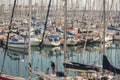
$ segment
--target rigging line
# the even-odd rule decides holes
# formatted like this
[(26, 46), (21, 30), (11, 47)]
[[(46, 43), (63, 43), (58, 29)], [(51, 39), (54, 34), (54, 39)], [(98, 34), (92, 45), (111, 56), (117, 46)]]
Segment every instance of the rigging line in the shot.
[(83, 13), (82, 20), (83, 21), (85, 14), (87, 6), (88, 0), (86, 0), (85, 4), (85, 8)]
[(42, 40), (39, 45), (40, 47), (40, 51), (41, 51), (43, 44), (44, 37), (47, 27), (47, 22), (48, 18), (51, 5), (51, 0), (49, 2), (47, 13), (47, 14), (44, 27), (44, 31), (42, 36)]
[[(85, 8), (82, 16), (82, 23), (85, 15), (85, 14), (87, 6), (88, 0), (86, 0), (85, 4)], [(81, 63), (82, 60), (81, 60), (83, 56), (81, 53), (81, 59), (79, 59)], [(80, 27), (82, 25), (81, 23)]]
[[(109, 10), (109, 13), (107, 17), (108, 17), (107, 23), (111, 23), (112, 18), (110, 18), (112, 16), (112, 9), (114, 5), (113, 4), (114, 3), (114, 0), (111, 1), (110, 10)], [(109, 7), (109, 6), (108, 7)], [(109, 8), (108, 9), (109, 9)]]
[[(87, 6), (88, 0), (86, 0), (85, 5), (85, 6), (82, 16), (82, 21), (81, 22), (83, 23), (84, 18)], [(80, 26), (82, 25), (81, 23)]]
[[(89, 21), (87, 28), (86, 38), (85, 41), (82, 53), (83, 55), (85, 52), (86, 47), (89, 35), (90, 26), (91, 26)], [(90, 21), (92, 17), (92, 15), (90, 14), (92, 14), (92, 11), (89, 11), (91, 13), (89, 13), (91, 16), (90, 15)], [(91, 10), (91, 5), (89, 5), (90, 9)], [(82, 61), (83, 56), (81, 55), (82, 56), (81, 61)], [(90, 2), (91, 4), (91, 1)], [(90, 36), (90, 38), (91, 38), (91, 37)]]
[(13, 20), (15, 7), (16, 5), (16, 0), (14, 0), (14, 6), (13, 6), (11, 18), (9, 26), (9, 32), (8, 33), (6, 45), (4, 55), (2, 66), (2, 68), (1, 73), (3, 70), (5, 59), (6, 54), (8, 47), (9, 35), (10, 34), (11, 26)]

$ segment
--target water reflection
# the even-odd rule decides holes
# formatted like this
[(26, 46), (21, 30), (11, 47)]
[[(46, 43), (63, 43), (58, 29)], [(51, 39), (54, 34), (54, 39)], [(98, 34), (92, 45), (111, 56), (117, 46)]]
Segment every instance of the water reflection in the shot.
[[(51, 70), (50, 61), (56, 62), (55, 63), (57, 72), (58, 71), (64, 71), (63, 65), (64, 59), (64, 48), (62, 47), (45, 47), (40, 51), (41, 50), (37, 47), (32, 47), (31, 50), (31, 61), (32, 69), (35, 69), (36, 67), (40, 70), (45, 72), (47, 68), (50, 68), (50, 72)], [(104, 45), (96, 44), (91, 44), (87, 46), (84, 53), (83, 52), (83, 48), (81, 47), (76, 46), (70, 47), (67, 48), (67, 59), (71, 61), (84, 63), (85, 64), (92, 64), (96, 61), (100, 64), (102, 65), (102, 54), (103, 56), (102, 50), (102, 46)], [(17, 76), (27, 77), (27, 65), (28, 51), (26, 50), (10, 49), (9, 48), (8, 53), (6, 56), (5, 65), (4, 69), (6, 73)], [(109, 43), (109, 46), (107, 43), (106, 50), (106, 54), (109, 60), (114, 66), (119, 68), (120, 66), (120, 53), (119, 55), (120, 47), (120, 42), (114, 42), (113, 44)], [(0, 63), (2, 64), (4, 54), (2, 49), (0, 49), (1, 52), (0, 57)], [(73, 75), (72, 73), (71, 75)]]

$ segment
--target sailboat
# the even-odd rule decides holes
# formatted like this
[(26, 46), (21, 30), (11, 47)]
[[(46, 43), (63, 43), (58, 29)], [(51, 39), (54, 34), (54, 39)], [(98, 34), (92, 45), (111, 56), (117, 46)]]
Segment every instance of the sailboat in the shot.
[[(0, 80), (26, 80), (24, 78), (18, 77), (13, 76), (5, 74), (4, 72), (3, 74), (3, 70), (5, 59), (6, 53), (8, 48), (7, 44), (8, 45), (9, 38), (8, 40), (9, 36), (9, 34), (8, 32), (7, 42), (4, 56), (3, 60), (2, 69), (0, 71)], [(14, 0), (14, 4), (12, 12), (12, 14), (9, 26), (9, 31), (11, 28), (11, 24), (13, 19), (15, 6), (16, 4), (16, 0)]]
[[(71, 80), (75, 77), (71, 76), (65, 76), (64, 72), (56, 72), (56, 75), (51, 74), (53, 75), (49, 74), (47, 74), (43, 72), (37, 70), (36, 72), (35, 70), (31, 72), (33, 72), (33, 73), (38, 75), (38, 77), (32, 80), (42, 79), (41, 78), (45, 80), (46, 79), (53, 80)], [(67, 19), (67, 16), (66, 18), (67, 14), (66, 11), (67, 13), (67, 0), (64, 1), (65, 11), (65, 22), (64, 29), (65, 27), (64, 36), (64, 40), (65, 38), (64, 43), (64, 58), (65, 60), (66, 50), (66, 45), (67, 47), (66, 42), (66, 27), (67, 21), (66, 23)], [(50, 4), (49, 2), (49, 6), (50, 8)], [(51, 3), (51, 0), (50, 1)], [(80, 76), (79, 75), (79, 77), (80, 77)], [(67, 78), (68, 78), (69, 79), (67, 79)]]
[[(102, 61), (103, 65), (103, 70), (104, 68), (103, 74), (107, 71), (104, 70), (108, 70), (109, 72), (113, 72), (115, 74), (120, 74), (120, 69), (117, 68), (110, 64), (110, 62), (108, 60), (106, 55), (105, 54), (105, 0), (103, 0), (103, 8), (104, 14), (103, 12), (104, 15), (103, 16), (104, 20), (103, 18), (104, 22), (103, 20), (104, 24), (103, 37), (104, 38), (103, 42), (104, 40), (103, 45), (103, 54), (104, 52), (103, 57), (103, 63)], [(100, 79), (110, 79), (111, 80), (112, 79), (119, 80), (119, 78), (117, 79), (115, 79), (115, 75), (109, 74), (107, 75), (103, 75), (102, 78)]]
[[(69, 61), (65, 61), (63, 64), (65, 68), (69, 69), (73, 69), (77, 71), (77, 70), (80, 71), (80, 70), (86, 72), (92, 71), (93, 72), (100, 72), (101, 70), (101, 66), (97, 65), (88, 65), (80, 63)], [(88, 26), (88, 30), (89, 32), (89, 28)], [(87, 0), (86, 0), (86, 2), (87, 4)], [(86, 41), (87, 43), (87, 38)], [(86, 47), (86, 42), (85, 45)], [(88, 35), (88, 31), (87, 34)], [(88, 37), (90, 36), (86, 36)]]
[[(27, 38), (28, 35), (27, 35), (24, 37), (14, 33), (10, 33), (8, 44), (8, 47), (17, 48), (24, 48), (22, 49), (26, 48), (27, 50), (29, 42), (28, 40), (28, 36)], [(40, 39), (36, 38), (34, 33), (31, 31), (30, 32), (30, 39), (31, 37), (30, 42), (31, 42), (31, 46), (38, 46), (41, 41)], [(7, 39), (4, 39), (3, 42), (4, 45), (6, 45)]]
[(58, 35), (50, 35), (46, 37), (43, 42), (43, 45), (48, 46), (52, 46), (57, 47), (55, 46), (60, 46), (61, 42), (61, 37)]
[[(16, 34), (10, 34), (9, 40), (8, 43), (8, 47), (19, 48), (27, 48), (28, 42), (25, 38)], [(6, 45), (7, 43), (7, 39), (5, 39), (4, 41), (3, 39), (3, 44)]]

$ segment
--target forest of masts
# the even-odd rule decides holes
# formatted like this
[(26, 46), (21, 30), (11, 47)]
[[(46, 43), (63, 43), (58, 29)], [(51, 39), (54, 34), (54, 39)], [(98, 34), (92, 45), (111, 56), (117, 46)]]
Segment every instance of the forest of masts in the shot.
[[(67, 7), (68, 9), (67, 10), (72, 13), (72, 15), (74, 15), (73, 12), (73, 10), (75, 14), (79, 15), (81, 13), (79, 12), (85, 11), (83, 10), (89, 11), (87, 10), (94, 11), (99, 11), (103, 9), (102, 6), (104, 5), (102, 4), (103, 2), (102, 0), (98, 1), (100, 0), (68, 0)], [(49, 0), (33, 0), (32, 3), (32, 15), (35, 16), (39, 16), (46, 15), (43, 13), (46, 13), (47, 9), (47, 7)], [(29, 12), (28, 0), (17, 0), (16, 10), (15, 11), (15, 15), (18, 15), (27, 16)], [(13, 0), (8, 0), (10, 1), (4, 0), (0, 0), (0, 16), (3, 16), (10, 15), (12, 10), (13, 4)], [(52, 0), (51, 10), (50, 10), (52, 14), (56, 14), (56, 11), (59, 15), (63, 13), (64, 0)], [(106, 11), (120, 11), (120, 0), (106, 0)], [(77, 13), (78, 11), (79, 13)]]

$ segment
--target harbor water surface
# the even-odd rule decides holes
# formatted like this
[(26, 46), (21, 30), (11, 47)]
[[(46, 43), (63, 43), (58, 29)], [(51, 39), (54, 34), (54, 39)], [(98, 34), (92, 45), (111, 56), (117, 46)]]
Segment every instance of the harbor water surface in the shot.
[[(32, 47), (31, 50), (31, 64), (32, 70), (38, 69), (44, 72), (48, 69), (46, 68), (50, 68), (50, 73), (51, 71), (51, 66), (50, 62), (52, 61), (54, 62), (56, 66), (56, 70), (58, 71), (62, 71), (63, 73), (64, 69), (63, 65), (64, 59), (64, 48), (62, 47), (45, 47), (40, 51), (41, 50), (37, 47)], [(99, 44), (91, 44), (87, 46), (86, 45), (85, 52), (83, 48), (76, 46), (71, 47), (67, 47), (67, 59), (71, 61), (78, 62), (86, 64), (94, 64), (92, 63), (96, 62), (101, 65), (102, 65), (102, 56), (103, 54), (102, 49)], [(4, 72), (11, 75), (25, 77), (26, 79), (27, 75), (28, 56), (28, 52), (27, 50), (9, 49), (5, 57)], [(116, 67), (120, 68), (120, 43), (118, 40), (117, 42), (113, 42), (108, 46), (106, 46), (105, 55), (107, 55), (108, 59), (109, 59), (110, 63)], [(2, 48), (0, 48), (0, 64), (2, 67), (4, 54), (4, 49)], [(70, 75), (78, 75), (73, 73), (75, 72), (69, 72)], [(36, 76), (33, 74), (31, 74), (31, 76)]]

